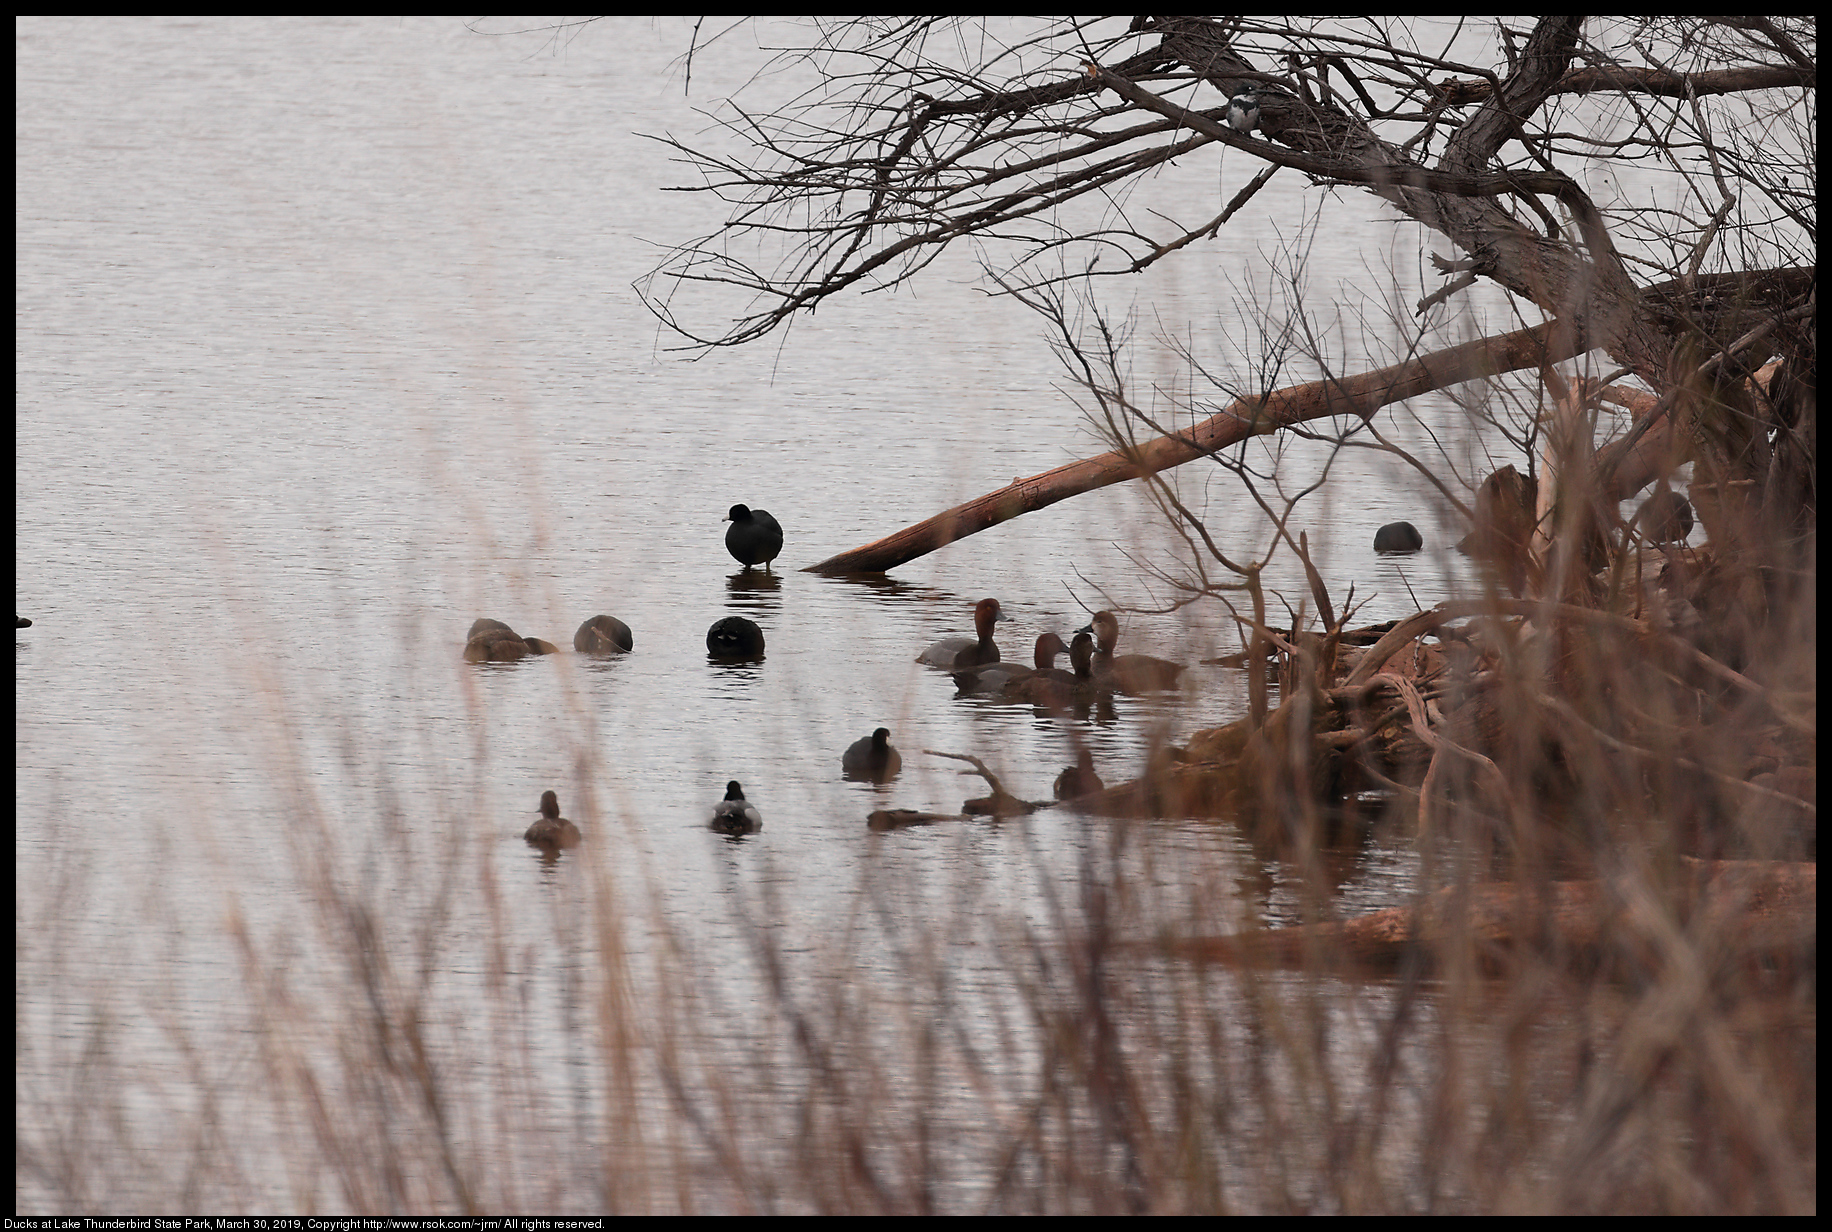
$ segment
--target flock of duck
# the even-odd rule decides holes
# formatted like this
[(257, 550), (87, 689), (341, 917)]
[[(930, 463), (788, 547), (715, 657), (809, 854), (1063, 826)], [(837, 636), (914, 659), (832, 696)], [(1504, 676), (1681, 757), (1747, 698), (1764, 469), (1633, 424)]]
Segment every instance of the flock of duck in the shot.
[[(997, 623), (1010, 620), (994, 597), (974, 605), (975, 637), (940, 639), (917, 656), (917, 662), (949, 671), (961, 695), (988, 695), (1057, 711), (1093, 704), (1112, 696), (1178, 689), (1182, 665), (1143, 654), (1115, 654), (1120, 625), (1112, 612), (1100, 611), (1066, 645), (1059, 634), (1047, 631), (1036, 639), (1032, 666), (1003, 660), (993, 635)], [(783, 548), (782, 526), (769, 513), (739, 504), (729, 510), (726, 548), (747, 570), (759, 564), (767, 568)], [(519, 634), (501, 621), (481, 617), (469, 628), (463, 654), (467, 663), (506, 662), (559, 651), (553, 643)], [(842, 773), (850, 779), (883, 783), (901, 772), (901, 757), (884, 727), (848, 746), (841, 759)], [(728, 616), (715, 623), (706, 635), (709, 655), (724, 660), (760, 657), (764, 647), (762, 632), (751, 620)], [(525, 842), (548, 851), (575, 848), (582, 839), (577, 825), (561, 816), (556, 792), (546, 790), (540, 799), (540, 818), (524, 833)], [(573, 647), (578, 652), (597, 655), (628, 653), (634, 647), (629, 625), (602, 613), (586, 620), (574, 634)], [(709, 829), (738, 837), (762, 830), (762, 815), (734, 779), (711, 813)], [(1055, 781), (1056, 799), (1071, 800), (1103, 789), (1086, 749)], [(1057, 668), (1057, 657), (1068, 654), (1073, 671)]]
[[(975, 605), (976, 640), (961, 638), (939, 640), (918, 657), (918, 662), (949, 669), (961, 693), (992, 694), (1053, 709), (1092, 702), (1114, 693), (1135, 694), (1178, 688), (1182, 665), (1142, 654), (1115, 654), (1120, 625), (1111, 611), (1096, 612), (1088, 625), (1075, 632), (1073, 642), (1065, 645), (1058, 634), (1048, 631), (1036, 639), (1031, 667), (1002, 660), (992, 635), (996, 622), (1007, 619), (996, 599), (987, 598)], [(1055, 667), (1055, 658), (1066, 653), (1071, 658), (1072, 672)]]

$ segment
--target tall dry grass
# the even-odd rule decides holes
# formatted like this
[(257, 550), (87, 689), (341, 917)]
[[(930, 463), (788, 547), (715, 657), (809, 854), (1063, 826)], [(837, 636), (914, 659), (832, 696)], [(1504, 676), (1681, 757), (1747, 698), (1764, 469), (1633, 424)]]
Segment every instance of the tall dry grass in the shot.
[[(96, 892), (75, 855), (18, 899), (16, 1012), (16, 1209), (31, 1213), (1601, 1213), (1808, 1213), (1816, 1207), (1815, 955), (1811, 917), (1776, 920), (1758, 896), (1699, 896), (1695, 861), (1812, 862), (1816, 574), (1810, 534), (1767, 557), (1629, 545), (1572, 574), (1539, 616), (1480, 619), (1440, 646), (1452, 665), (1434, 697), (1447, 745), (1393, 788), (1325, 848), (1315, 839), (1346, 807), (1294, 772), (1240, 824), (1251, 841), (1247, 881), (1289, 880), (1304, 919), (1341, 920), (1336, 869), (1374, 829), (1418, 845), (1422, 869), (1394, 906), (1433, 904), (1449, 926), (1380, 973), (1349, 967), (1321, 941), (1276, 965), (1198, 962), (1183, 941), (1238, 932), (1243, 886), (1225, 874), (1172, 867), (1135, 821), (1079, 816), (1082, 859), (1072, 878), (1041, 871), (1046, 911), (1021, 915), (989, 884), (962, 885), (946, 932), (911, 928), (864, 881), (851, 926), (814, 953), (782, 953), (764, 922), (780, 915), (769, 888), (734, 893), (750, 942), (743, 970), (707, 970), (693, 938), (646, 894), (629, 892), (587, 845), (578, 893), (534, 908), (552, 949), (531, 944), (526, 905), (509, 901), (481, 842), (429, 842), (386, 795), (375, 802), (387, 850), (352, 852), (296, 760), (280, 758), (290, 878), (282, 909), (230, 895), (226, 916), (201, 918), (149, 895), (147, 960), (128, 986), (96, 974), (65, 941)], [(220, 927), (237, 961), (201, 994), (182, 942)], [(1593, 931), (1574, 940), (1550, 889), (1573, 881), (1598, 887)], [(1494, 945), (1475, 920), (1482, 886), (1515, 888), (1507, 945)], [(1752, 541), (1721, 502), (1709, 515), (1725, 540)]]
[[(215, 1017), (171, 1012), (188, 976), (156, 971), (134, 997), (57, 966), (59, 925), (85, 898), (80, 879), (21, 901), (19, 967), (51, 971), (89, 1025), (80, 1035), (40, 1034), (18, 1019), (16, 1207), (38, 1212), (548, 1213), (1809, 1212), (1815, 1205), (1815, 1024), (1812, 950), (1791, 965), (1748, 945), (1750, 912), (1686, 912), (1684, 855), (1801, 858), (1802, 814), (1735, 787), (1775, 728), (1764, 698), (1720, 691), (1709, 727), (1681, 706), (1697, 690), (1632, 659), (1627, 642), (1593, 630), (1571, 634), (1522, 673), (1573, 680), (1571, 726), (1596, 726), (1596, 739), (1549, 738), (1541, 702), (1507, 703), (1496, 762), (1538, 796), (1499, 803), (1478, 774), (1445, 770), (1420, 895), (1505, 878), (1519, 885), (1596, 876), (1617, 896), (1595, 953), (1575, 962), (1555, 937), (1497, 954), (1453, 941), (1385, 976), (1342, 975), (1332, 954), (1270, 970), (1194, 963), (1154, 941), (1232, 929), (1230, 884), (1212, 885), (1213, 907), (1165, 904), (1136, 822), (1083, 818), (1086, 859), (1040, 921), (987, 905), (943, 937), (860, 927), (817, 955), (782, 955), (759, 926), (746, 972), (702, 974), (691, 939), (606, 883), (553, 925), (571, 954), (553, 1002), (531, 1000), (523, 939), (480, 851), (398, 853), (442, 864), (439, 893), (407, 897), (357, 875), (322, 814), (304, 806), (285, 822), (298, 831), (297, 918), (225, 921), (240, 960)], [(1810, 586), (1783, 647), (1757, 675), (1811, 681)], [(571, 1052), (536, 1038), (557, 1003)], [(1327, 881), (1305, 887), (1316, 918), (1335, 916)], [(1602, 737), (1633, 725), (1644, 754), (1630, 757)], [(453, 973), (458, 951), (485, 956), (481, 969)], [(1402, 801), (1386, 824), (1417, 821)]]

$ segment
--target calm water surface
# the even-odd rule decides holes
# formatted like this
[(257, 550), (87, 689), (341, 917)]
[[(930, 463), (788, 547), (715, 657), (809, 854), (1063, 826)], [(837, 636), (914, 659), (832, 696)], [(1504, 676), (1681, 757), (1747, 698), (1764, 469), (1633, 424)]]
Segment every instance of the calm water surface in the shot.
[[(646, 133), (693, 134), (756, 60), (755, 41), (702, 50), (683, 94), (684, 23), (606, 22), (563, 40), (486, 37), (450, 20), (31, 20), (17, 25), (16, 601), (38, 623), (17, 637), (16, 863), (21, 931), (64, 929), (58, 955), (20, 951), (20, 1033), (79, 1038), (92, 991), (139, 1025), (150, 1065), (169, 1021), (210, 1024), (245, 971), (232, 938), (239, 927), (299, 954), (290, 978), (313, 986), (305, 872), (440, 914), (455, 985), (489, 978), (473, 940), (508, 928), (515, 963), (564, 991), (567, 946), (591, 947), (592, 868), (631, 903), (631, 944), (648, 958), (652, 925), (680, 930), (707, 967), (745, 968), (760, 928), (789, 954), (843, 940), (894, 975), (908, 951), (859, 939), (952, 937), (974, 915), (1048, 923), (1084, 861), (1110, 849), (1111, 826), (1053, 812), (1021, 825), (869, 835), (864, 815), (881, 805), (952, 810), (982, 786), (924, 749), (979, 755), (1020, 795), (1042, 799), (1083, 742), (1110, 783), (1135, 774), (1154, 735), (1179, 740), (1245, 712), (1239, 674), (1197, 665), (1182, 699), (1118, 700), (1111, 715), (1072, 720), (954, 697), (951, 681), (912, 662), (931, 639), (967, 631), (972, 601), (995, 594), (1015, 619), (998, 634), (1008, 658), (1102, 606), (1161, 606), (1174, 595), (1135, 562), (1175, 566), (1180, 548), (1133, 487), (1091, 493), (865, 582), (827, 580), (798, 570), (990, 489), (1104, 448), (1073, 402), (1033, 314), (977, 291), (969, 254), (937, 264), (911, 289), (836, 302), (768, 342), (686, 363), (630, 288), (665, 251), (720, 222), (710, 198), (660, 192), (686, 175)], [(1340, 600), (1352, 582), (1371, 622), (1436, 601), (1456, 582), (1436, 507), (1398, 468), (1351, 452), (1299, 517)], [(1105, 294), (1134, 320), (1140, 386), (1182, 379), (1152, 330), (1223, 340), (1257, 309), (1246, 273), (1303, 211), (1302, 186), (1275, 183), (1264, 216), (1238, 219), (1211, 249)], [(1226, 825), (1172, 820), (1136, 829), (1119, 859), (1195, 926), (1292, 912), (1295, 898)], [(1366, 229), (1315, 236), (1310, 294), (1332, 322), (1378, 300), (1394, 224), (1369, 202)], [(608, 662), (571, 655), (468, 668), (457, 653), (469, 622), (484, 614), (560, 644), (599, 611), (632, 626), (636, 653)], [(1174, 615), (1128, 617), (1124, 646), (1192, 663), (1239, 647), (1224, 610), (1210, 601)], [(1225, 544), (1244, 553), (1266, 539), (1258, 508), (1225, 476), (1193, 467), (1177, 483)], [(737, 501), (774, 512), (788, 541), (772, 575), (742, 577), (722, 547), (724, 510)], [(892, 729), (906, 770), (888, 789), (840, 781), (840, 751), (879, 724)], [(545, 863), (519, 839), (548, 787), (587, 834), (581, 853)], [(1412, 867), (1405, 848), (1376, 848), (1345, 874), (1349, 898), (1392, 902)], [(734, 612), (763, 626), (768, 657), (741, 667), (707, 663), (705, 629)], [(761, 836), (729, 844), (702, 827), (732, 777), (765, 812)], [(1163, 206), (1206, 219), (1223, 184), (1194, 169), (1166, 174)], [(1430, 550), (1402, 565), (1372, 555), (1373, 528), (1400, 516), (1420, 523)], [(963, 960), (962, 978), (997, 998), (1002, 965), (986, 953)], [(483, 898), (441, 899), (456, 868), (482, 870)], [(573, 1056), (560, 1010), (531, 1046)], [(1293, 447), (1286, 474), (1315, 473), (1323, 453)], [(1297, 604), (1288, 555), (1274, 572)]]

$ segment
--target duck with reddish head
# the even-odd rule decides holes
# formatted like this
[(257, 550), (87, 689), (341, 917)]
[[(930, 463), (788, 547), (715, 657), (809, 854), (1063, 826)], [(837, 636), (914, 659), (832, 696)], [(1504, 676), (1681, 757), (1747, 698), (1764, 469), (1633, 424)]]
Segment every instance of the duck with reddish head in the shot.
[(1092, 666), (1094, 676), (1121, 693), (1134, 694), (1155, 691), (1175, 691), (1179, 686), (1179, 679), (1185, 668), (1181, 665), (1152, 656), (1136, 654), (1118, 655), (1114, 653), (1119, 634), (1119, 622), (1110, 610), (1094, 613), (1090, 623), (1078, 632), (1091, 632), (1098, 642)]
[(961, 694), (997, 694), (1013, 681), (1040, 672), (1056, 670), (1054, 661), (1060, 655), (1069, 653), (1069, 648), (1056, 633), (1046, 632), (1038, 637), (1034, 650), (1034, 667), (1014, 662), (1002, 661), (966, 669), (952, 674)]
[(986, 598), (975, 604), (974, 617), (977, 640), (959, 637), (943, 639), (936, 642), (918, 656), (918, 662), (952, 671), (1000, 662), (1000, 652), (993, 639), (994, 625), (1012, 619), (1003, 613), (997, 598)]
[(1104, 783), (1095, 771), (1090, 750), (1083, 748), (1078, 751), (1076, 765), (1065, 769), (1056, 779), (1054, 785), (1054, 796), (1059, 801), (1071, 801), (1104, 790)]
[(1069, 650), (1073, 673), (1053, 668), (1010, 681), (1001, 694), (1008, 700), (1021, 701), (1048, 709), (1062, 711), (1077, 706), (1087, 706), (1111, 693), (1112, 685), (1094, 674), (1095, 638), (1085, 631), (1077, 634)]

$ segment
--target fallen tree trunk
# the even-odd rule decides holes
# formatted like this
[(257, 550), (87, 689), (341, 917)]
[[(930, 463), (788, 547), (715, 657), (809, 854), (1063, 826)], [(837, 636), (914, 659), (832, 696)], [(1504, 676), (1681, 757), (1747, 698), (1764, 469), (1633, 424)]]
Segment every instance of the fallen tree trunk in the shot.
[(1022, 479), (869, 544), (842, 553), (803, 570), (823, 574), (880, 573), (1003, 522), (1091, 490), (1156, 473), (1211, 454), (1254, 435), (1267, 434), (1293, 424), (1343, 414), (1372, 417), (1381, 407), (1447, 386), (1503, 372), (1557, 362), (1572, 355), (1570, 333), (1553, 322), (1467, 343), (1354, 377), (1320, 380), (1274, 392), (1260, 399), (1242, 399), (1185, 432), (1064, 465), (1038, 475)]

